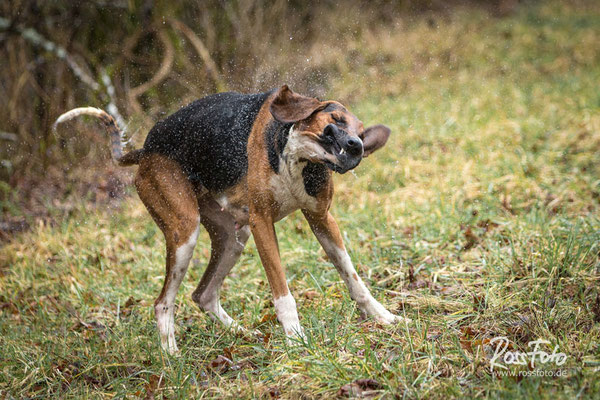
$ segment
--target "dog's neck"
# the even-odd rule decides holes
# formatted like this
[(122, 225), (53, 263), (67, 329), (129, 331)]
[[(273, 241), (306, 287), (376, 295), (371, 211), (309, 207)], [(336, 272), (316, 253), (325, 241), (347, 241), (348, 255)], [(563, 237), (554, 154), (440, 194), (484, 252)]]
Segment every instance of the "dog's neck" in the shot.
[(280, 211), (277, 220), (298, 209), (316, 210), (318, 203), (317, 196), (331, 177), (331, 171), (321, 163), (310, 162), (309, 157), (313, 159), (315, 148), (311, 144), (312, 140), (301, 134), (291, 126), (287, 132), (287, 140), (283, 149), (279, 155), (277, 167), (277, 173), (271, 177), (271, 187)]

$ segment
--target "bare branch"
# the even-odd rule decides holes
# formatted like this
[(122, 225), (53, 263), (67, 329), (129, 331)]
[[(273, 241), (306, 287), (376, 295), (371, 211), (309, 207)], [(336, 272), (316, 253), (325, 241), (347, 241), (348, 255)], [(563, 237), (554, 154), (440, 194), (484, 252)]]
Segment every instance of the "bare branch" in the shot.
[[(69, 66), (75, 75), (83, 82), (94, 90), (96, 91), (100, 89), (100, 87), (96, 81), (86, 72), (63, 47), (45, 38), (34, 29), (30, 28), (16, 27), (16, 31), (26, 40), (36, 46), (41, 47), (47, 51), (55, 54), (59, 58), (65, 61)], [(0, 28), (7, 29), (10, 25), (10, 23), (7, 19), (0, 17)]]
[(219, 71), (217, 66), (203, 42), (195, 33), (195, 32), (184, 23), (174, 18), (170, 18), (169, 22), (173, 27), (181, 32), (186, 36), (197, 52), (203, 61), (217, 88), (217, 91), (226, 91), (227, 87), (220, 75)]
[(162, 63), (156, 74), (148, 81), (136, 87), (130, 89), (129, 94), (132, 97), (137, 97), (158, 84), (167, 77), (170, 72), (174, 58), (174, 49), (165, 31), (163, 30), (158, 31), (158, 36), (164, 45), (165, 51)]
[[(164, 29), (158, 31), (158, 38), (162, 41), (164, 48), (164, 55), (162, 63), (156, 74), (148, 81), (136, 87), (130, 89), (128, 95), (130, 105), (136, 113), (142, 114), (143, 111), (137, 99), (137, 97), (144, 93), (146, 91), (155, 86), (167, 77), (170, 72), (174, 58), (174, 49)], [(150, 122), (147, 119), (146, 122)]]
[[(83, 68), (74, 58), (72, 55), (67, 52), (65, 48), (47, 39), (34, 29), (30, 28), (17, 27), (16, 30), (22, 37), (30, 43), (56, 55), (60, 59), (64, 60), (70, 68), (74, 74), (79, 79), (94, 91), (99, 92), (101, 87), (95, 79), (86, 72), (87, 68)], [(105, 71), (102, 71), (102, 79), (107, 91), (109, 99), (107, 110), (117, 121), (124, 133), (126, 124), (116, 105), (115, 98), (115, 91), (111, 81)], [(6, 29), (10, 27), (10, 23), (7, 19), (0, 17), (0, 29)]]
[(0, 140), (3, 140), (15, 142), (17, 141), (18, 137), (16, 134), (8, 132), (0, 131)]

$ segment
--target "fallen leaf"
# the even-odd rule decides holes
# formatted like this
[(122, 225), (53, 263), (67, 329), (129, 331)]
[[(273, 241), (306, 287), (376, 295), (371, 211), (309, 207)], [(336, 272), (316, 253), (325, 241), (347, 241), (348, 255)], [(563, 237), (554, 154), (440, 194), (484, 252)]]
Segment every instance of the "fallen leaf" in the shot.
[(471, 326), (466, 326), (461, 328), (462, 335), (465, 337), (471, 337), (475, 336), (476, 332)]
[(266, 346), (269, 342), (271, 337), (271, 333), (269, 332), (267, 332), (263, 337), (263, 342)]
[(147, 385), (146, 383), (145, 390), (145, 395), (144, 400), (154, 400), (155, 398), (155, 392), (163, 386), (164, 386), (164, 380), (162, 379), (162, 375), (160, 376), (156, 375), (152, 375), (149, 377), (149, 381)]
[(366, 379), (359, 379), (351, 383), (342, 386), (338, 391), (338, 396), (347, 397), (370, 397), (375, 395), (373, 391), (381, 389), (382, 385), (374, 379), (368, 378)]
[(124, 318), (129, 316), (131, 314), (133, 306), (137, 305), (142, 300), (136, 299), (134, 299), (131, 295), (122, 307), (121, 306), (120, 312), (120, 316)]
[(473, 232), (470, 226), (468, 226), (464, 232), (464, 236), (467, 242), (466, 243), (463, 247), (463, 250), (468, 250), (472, 248), (478, 243), (479, 239)]
[(482, 228), (487, 232), (490, 230), (499, 226), (499, 224), (492, 221), (488, 219), (484, 220), (482, 220), (478, 222), (477, 226), (480, 228)]
[(263, 316), (260, 321), (260, 324), (262, 324), (273, 321), (276, 321), (277, 319), (276, 315), (273, 313), (268, 313), (264, 315)]
[(131, 296), (130, 296), (123, 306), (124, 308), (128, 308), (139, 303), (140, 301), (139, 299), (135, 299)]
[(227, 347), (223, 349), (224, 356), (229, 359), (232, 360), (233, 360), (233, 348), (231, 347)]
[(403, 229), (403, 234), (408, 237), (412, 237), (413, 236), (415, 231), (415, 227), (413, 226), (408, 226)]
[(471, 353), (473, 353), (473, 347), (472, 349), (473, 342), (472, 340), (464, 339), (465, 338), (460, 338), (459, 341), (462, 348), (470, 352)]
[(474, 304), (474, 311), (479, 311), (483, 310), (487, 308), (487, 304), (484, 297), (485, 296), (472, 294), (472, 296)]
[(277, 399), (278, 398), (281, 396), (281, 392), (279, 388), (277, 387), (270, 387), (268, 390), (268, 392), (271, 398)]
[(213, 360), (209, 363), (209, 367), (217, 372), (226, 371), (233, 363), (230, 359), (222, 355), (219, 355)]
[(313, 290), (309, 290), (305, 292), (304, 291), (303, 296), (306, 298), (310, 300), (311, 300), (318, 296), (319, 294), (317, 291)]
[(13, 303), (9, 301), (7, 302), (0, 303), (0, 310), (7, 309), (13, 314), (15, 315), (19, 314), (19, 311), (16, 305)]

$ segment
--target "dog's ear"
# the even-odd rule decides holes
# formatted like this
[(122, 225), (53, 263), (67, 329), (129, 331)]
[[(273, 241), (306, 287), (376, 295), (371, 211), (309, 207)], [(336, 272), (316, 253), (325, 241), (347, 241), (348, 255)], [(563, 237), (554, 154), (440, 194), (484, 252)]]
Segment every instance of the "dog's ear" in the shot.
[(362, 157), (366, 157), (373, 152), (377, 150), (385, 145), (390, 135), (391, 131), (387, 126), (383, 125), (375, 125), (366, 129), (360, 136), (363, 142), (364, 153)]
[(284, 123), (290, 123), (300, 121), (309, 117), (314, 112), (322, 106), (321, 102), (315, 98), (306, 97), (293, 92), (287, 85), (283, 85), (278, 91), (270, 106), (270, 112), (277, 121)]

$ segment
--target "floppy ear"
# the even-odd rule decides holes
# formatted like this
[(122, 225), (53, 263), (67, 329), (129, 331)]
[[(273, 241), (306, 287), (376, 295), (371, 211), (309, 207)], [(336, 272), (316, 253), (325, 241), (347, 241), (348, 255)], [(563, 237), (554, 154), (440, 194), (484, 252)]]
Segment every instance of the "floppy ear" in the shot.
[(383, 125), (377, 125), (367, 128), (360, 136), (363, 142), (364, 153), (362, 157), (366, 157), (373, 152), (377, 150), (385, 145), (389, 137), (391, 130), (387, 126)]
[(277, 121), (284, 123), (290, 123), (299, 121), (307, 118), (321, 106), (321, 102), (315, 98), (306, 97), (293, 92), (287, 85), (283, 85), (278, 91), (270, 106), (270, 112)]

